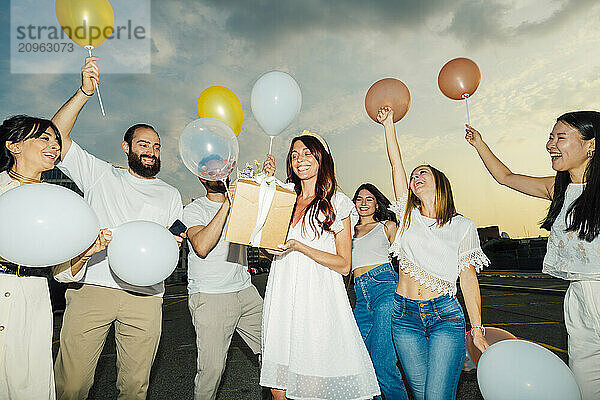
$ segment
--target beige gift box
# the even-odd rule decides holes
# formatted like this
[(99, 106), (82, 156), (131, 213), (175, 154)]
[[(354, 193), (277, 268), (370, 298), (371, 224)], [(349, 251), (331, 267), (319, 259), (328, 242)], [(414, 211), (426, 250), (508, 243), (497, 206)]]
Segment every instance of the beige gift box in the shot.
[[(249, 245), (251, 235), (256, 225), (260, 185), (255, 181), (247, 179), (238, 179), (236, 186), (225, 237), (227, 242)], [(277, 246), (285, 243), (297, 195), (294, 191), (277, 186), (276, 190), (263, 227), (260, 243), (260, 248), (277, 249)]]

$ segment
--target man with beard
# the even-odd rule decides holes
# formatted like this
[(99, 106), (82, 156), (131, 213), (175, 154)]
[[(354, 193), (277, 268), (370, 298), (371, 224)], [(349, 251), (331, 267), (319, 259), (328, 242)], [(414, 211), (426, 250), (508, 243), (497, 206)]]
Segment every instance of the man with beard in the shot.
[[(117, 358), (117, 387), (120, 399), (145, 399), (149, 381), (150, 370), (158, 347), (161, 332), (163, 283), (144, 287), (130, 285), (114, 275), (109, 267), (106, 250), (93, 256), (86, 264), (85, 271), (74, 276), (70, 270), (55, 278), (76, 281), (66, 291), (66, 306), (60, 338), (60, 346), (55, 365), (56, 390), (59, 399), (85, 399), (93, 383), (95, 369), (110, 327), (114, 324)], [(146, 124), (135, 124), (125, 132), (122, 147), (128, 158), (128, 169), (116, 168), (88, 153), (70, 138), (70, 132), (81, 109), (92, 94), (80, 89), (65, 103), (52, 119), (62, 134), (63, 147), (62, 160), (58, 167), (74, 181), (83, 192), (85, 199), (96, 213), (102, 227), (114, 228), (133, 220), (148, 220), (167, 227), (182, 216), (182, 203), (178, 190), (155, 177), (160, 169), (160, 140), (155, 128)], [(82, 69), (82, 80), (88, 88), (92, 86), (90, 81), (99, 82), (99, 73), (95, 57), (89, 57)]]
[[(261, 330), (263, 301), (252, 282), (247, 266), (245, 246), (225, 242), (225, 227), (228, 217), (230, 205), (223, 182), (200, 179), (207, 192), (206, 196), (197, 199), (184, 208), (183, 223), (189, 227), (187, 234), (192, 250), (188, 255), (188, 304), (196, 334), (197, 354), (197, 370), (194, 394), (195, 400), (211, 400), (215, 398), (226, 363), (226, 358), (233, 334), (236, 330), (255, 355), (261, 352)], [(219, 168), (224, 160), (211, 157), (200, 162), (201, 169), (205, 167), (207, 171)], [(274, 161), (271, 155), (265, 163), (264, 171), (271, 175), (275, 172)]]

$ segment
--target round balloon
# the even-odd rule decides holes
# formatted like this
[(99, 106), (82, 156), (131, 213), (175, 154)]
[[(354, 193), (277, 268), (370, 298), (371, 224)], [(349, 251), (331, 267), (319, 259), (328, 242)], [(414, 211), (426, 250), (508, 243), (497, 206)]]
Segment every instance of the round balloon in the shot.
[(478, 385), (485, 400), (525, 399), (530, 400), (581, 400), (581, 395), (573, 374), (566, 364), (557, 356), (546, 348), (528, 341), (515, 339), (511, 339), (498, 342), (489, 347), (482, 355), (479, 361), (477, 372)]
[(239, 147), (237, 138), (229, 126), (220, 120), (212, 118), (201, 118), (190, 123), (184, 128), (179, 141), (179, 149), (181, 157), (186, 167), (193, 173), (203, 179), (217, 181), (226, 179), (236, 166), (239, 154)]
[(73, 42), (85, 48), (89, 47), (95, 48), (101, 45), (109, 38), (113, 31), (114, 23), (114, 12), (109, 0), (55, 0), (55, 12), (59, 23), (62, 29)]
[(137, 220), (126, 223), (113, 230), (113, 237), (108, 247), (108, 260), (111, 269), (117, 277), (129, 284), (139, 286), (149, 286), (162, 282), (173, 272), (177, 265), (179, 257), (179, 248), (173, 235), (164, 227), (154, 222)]
[(34, 267), (53, 266), (69, 260), (82, 253), (95, 241), (100, 229), (97, 216), (81, 196), (63, 186), (42, 183), (19, 186), (0, 195), (0, 257), (19, 265)]
[(200, 95), (197, 102), (197, 109), (199, 118), (216, 118), (226, 123), (233, 131), (236, 136), (241, 132), (243, 121), (243, 111), (241, 103), (236, 95), (232, 91), (225, 87), (219, 86), (211, 86), (203, 91)]
[(481, 74), (479, 68), (475, 62), (467, 58), (456, 58), (446, 63), (439, 72), (438, 79), (438, 85), (443, 94), (448, 97), (455, 100), (461, 100), (472, 96), (479, 86), (481, 78)]
[[(489, 345), (496, 343), (503, 340), (513, 339), (517, 339), (513, 334), (505, 330), (499, 328), (491, 327), (485, 327), (485, 338)], [(467, 332), (467, 336), (466, 338), (467, 344), (467, 348), (472, 359), (476, 367), (482, 354), (480, 350), (475, 346), (473, 342), (473, 338), (470, 332)]]
[(301, 109), (302, 97), (299, 85), (289, 74), (279, 71), (271, 71), (261, 76), (255, 83), (252, 89), (251, 96), (251, 106), (253, 114), (258, 123), (269, 136), (276, 136), (289, 126)]
[(369, 89), (365, 97), (365, 108), (370, 118), (377, 122), (378, 110), (382, 107), (387, 106), (391, 107), (394, 113), (393, 121), (396, 122), (403, 118), (409, 110), (411, 100), (409, 91), (406, 85), (398, 79), (390, 78), (384, 78), (374, 83)]

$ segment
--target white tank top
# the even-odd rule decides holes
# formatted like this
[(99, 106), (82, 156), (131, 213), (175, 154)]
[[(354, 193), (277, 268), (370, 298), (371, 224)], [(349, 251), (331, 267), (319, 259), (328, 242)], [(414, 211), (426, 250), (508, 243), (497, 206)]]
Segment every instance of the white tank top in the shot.
[(352, 270), (364, 266), (377, 265), (389, 262), (389, 250), (390, 244), (387, 236), (385, 232), (385, 222), (379, 222), (372, 230), (365, 235), (359, 238), (353, 238), (352, 243)]

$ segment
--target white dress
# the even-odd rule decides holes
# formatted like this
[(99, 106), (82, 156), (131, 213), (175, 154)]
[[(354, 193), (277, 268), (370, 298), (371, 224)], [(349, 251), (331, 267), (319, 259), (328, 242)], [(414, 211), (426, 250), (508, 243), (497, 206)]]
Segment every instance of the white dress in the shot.
[[(271, 266), (264, 302), (263, 317), (261, 386), (287, 390), (286, 396), (291, 399), (323, 399), (336, 400), (369, 399), (380, 393), (372, 362), (355, 321), (344, 285), (342, 275), (316, 262), (296, 250), (275, 258)], [(290, 228), (287, 239), (295, 239), (318, 250), (336, 254), (334, 233), (324, 231), (319, 237), (313, 233), (307, 219), (303, 233), (302, 220)], [(343, 229), (342, 220), (349, 216), (354, 207), (350, 199), (343, 194), (338, 193), (332, 198), (337, 217), (331, 228), (335, 233)]]

